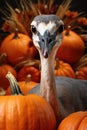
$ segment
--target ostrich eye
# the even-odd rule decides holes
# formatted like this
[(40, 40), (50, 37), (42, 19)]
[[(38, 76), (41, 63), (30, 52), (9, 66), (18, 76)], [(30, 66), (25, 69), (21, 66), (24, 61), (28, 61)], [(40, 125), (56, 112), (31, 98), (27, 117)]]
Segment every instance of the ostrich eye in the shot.
[(32, 25), (31, 27), (31, 31), (34, 33), (38, 32), (37, 31), (36, 27)]
[(58, 32), (61, 33), (62, 33), (64, 29), (64, 25), (60, 25), (58, 29)]

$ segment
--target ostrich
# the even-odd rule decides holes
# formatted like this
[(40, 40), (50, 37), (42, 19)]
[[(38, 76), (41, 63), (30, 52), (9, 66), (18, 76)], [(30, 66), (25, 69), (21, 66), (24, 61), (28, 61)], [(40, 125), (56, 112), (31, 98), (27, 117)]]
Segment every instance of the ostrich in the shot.
[(33, 42), (39, 52), (40, 56), (41, 64), (41, 81), (39, 85), (32, 89), (29, 93), (34, 93), (39, 95), (46, 99), (49, 102), (53, 109), (58, 123), (65, 117), (71, 113), (75, 112), (76, 111), (87, 110), (87, 81), (85, 80), (79, 80), (70, 78), (60, 77), (55, 77), (54, 74), (54, 61), (56, 53), (58, 49), (61, 44), (62, 40), (62, 33), (64, 26), (63, 22), (60, 18), (55, 15), (37, 15), (31, 23), (31, 27), (32, 35)]

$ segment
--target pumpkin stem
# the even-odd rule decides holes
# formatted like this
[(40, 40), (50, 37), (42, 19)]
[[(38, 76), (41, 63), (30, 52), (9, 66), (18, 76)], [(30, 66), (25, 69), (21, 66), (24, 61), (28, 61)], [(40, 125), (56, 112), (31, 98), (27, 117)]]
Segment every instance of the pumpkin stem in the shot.
[(23, 95), (19, 86), (16, 79), (11, 73), (12, 72), (8, 72), (6, 75), (6, 77), (9, 81), (12, 93), (12, 95), (16, 95), (15, 94), (19, 95)]
[(28, 74), (26, 77), (25, 83), (29, 83), (31, 80), (31, 74)]
[(6, 53), (2, 53), (0, 56), (0, 65), (4, 64), (3, 63), (4, 60), (5, 62), (7, 55)]
[(68, 26), (66, 31), (65, 34), (67, 36), (68, 36), (71, 28), (71, 26)]
[(18, 33), (19, 32), (18, 28), (15, 28), (15, 34), (13, 38), (14, 39), (15, 39), (19, 38)]

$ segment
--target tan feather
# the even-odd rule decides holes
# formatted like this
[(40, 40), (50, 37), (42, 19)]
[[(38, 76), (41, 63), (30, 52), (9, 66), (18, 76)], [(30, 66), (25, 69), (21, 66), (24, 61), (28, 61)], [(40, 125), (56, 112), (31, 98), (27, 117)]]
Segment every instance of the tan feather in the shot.
[(64, 16), (66, 11), (70, 8), (70, 5), (72, 0), (64, 0), (62, 3), (62, 5), (61, 3), (56, 13), (56, 15), (60, 17), (62, 20)]

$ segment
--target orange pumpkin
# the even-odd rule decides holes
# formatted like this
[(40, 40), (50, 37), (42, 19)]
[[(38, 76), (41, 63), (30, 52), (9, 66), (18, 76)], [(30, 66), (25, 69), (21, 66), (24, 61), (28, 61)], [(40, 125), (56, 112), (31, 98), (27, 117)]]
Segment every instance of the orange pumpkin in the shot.
[(76, 71), (76, 78), (79, 79), (83, 79), (87, 80), (87, 66), (85, 66)]
[(62, 121), (59, 126), (57, 130), (87, 130), (87, 111), (77, 111), (79, 112), (75, 112), (71, 114), (64, 119)]
[(55, 62), (56, 62), (54, 72), (55, 76), (64, 76), (68, 77), (75, 78), (75, 74), (73, 69), (72, 69), (71, 65), (62, 61), (60, 61), (56, 59)]
[(83, 54), (85, 49), (85, 45), (81, 37), (73, 31), (69, 30), (70, 31), (64, 30), (63, 33), (63, 40), (61, 45), (57, 52), (56, 57), (60, 58), (59, 59), (69, 63), (74, 63), (78, 61)]
[(6, 76), (6, 75), (8, 72), (9, 70), (15, 77), (16, 79), (17, 77), (17, 73), (15, 69), (11, 66), (7, 64), (3, 64), (5, 65), (1, 65), (0, 68), (0, 87), (5, 88), (3, 89), (7, 89), (9, 85), (9, 83), (5, 76)]
[(14, 95), (12, 96), (0, 96), (0, 130), (47, 130), (53, 130), (55, 129), (56, 121), (54, 113), (50, 105), (44, 99), (39, 96), (35, 95), (25, 95), (27, 96), (19, 95)]
[(30, 58), (34, 58), (37, 54), (37, 51), (32, 42), (31, 38), (28, 36), (24, 34), (19, 33), (15, 34), (17, 33), (12, 33), (6, 37), (3, 41), (1, 45), (1, 53), (0, 51), (1, 55), (2, 53), (6, 53), (8, 58), (8, 61), (12, 64), (16, 64), (20, 62), (26, 58), (26, 57)]
[(39, 83), (40, 81), (40, 71), (36, 68), (33, 66), (25, 66), (21, 68), (18, 73), (18, 81), (22, 81), (26, 80), (27, 75), (29, 75), (30, 73), (31, 77), (31, 81), (33, 81)]
[[(22, 95), (20, 90), (18, 86), (15, 85), (15, 79), (8, 73), (6, 76), (10, 82), (10, 85), (12, 89), (12, 94), (15, 94), (12, 96), (0, 96), (0, 130), (47, 130), (54, 130), (56, 125), (56, 121), (55, 116), (53, 110), (48, 102), (44, 99), (39, 96), (33, 94), (27, 95)], [(14, 79), (14, 82), (11, 81), (11, 79)]]

